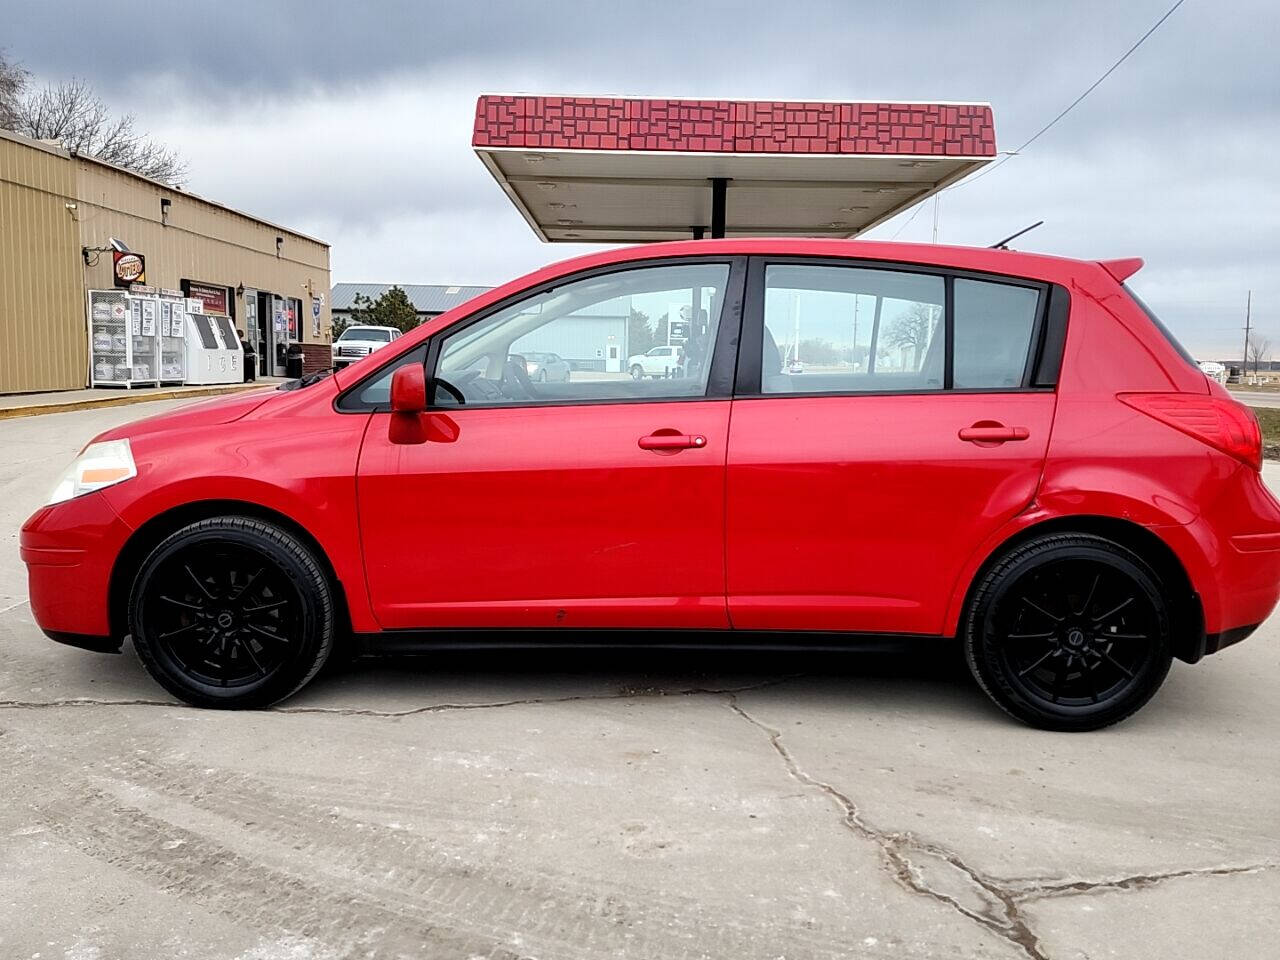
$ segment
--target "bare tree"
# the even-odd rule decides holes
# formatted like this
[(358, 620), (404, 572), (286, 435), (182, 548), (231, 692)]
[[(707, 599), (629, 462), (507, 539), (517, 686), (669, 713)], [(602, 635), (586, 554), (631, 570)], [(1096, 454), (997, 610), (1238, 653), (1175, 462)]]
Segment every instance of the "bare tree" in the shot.
[(1255, 377), (1258, 372), (1260, 363), (1269, 360), (1271, 352), (1271, 339), (1253, 330), (1249, 335), (1247, 342), (1246, 369), (1249, 361), (1253, 361)]
[(886, 331), (886, 340), (889, 347), (902, 348), (911, 348), (913, 352), (912, 369), (919, 370), (924, 350), (931, 341), (940, 312), (936, 306), (916, 302), (907, 312), (896, 318)]
[(0, 50), (0, 125), (34, 139), (59, 141), (69, 150), (109, 162), (151, 178), (176, 185), (185, 182), (187, 165), (177, 152), (158, 143), (135, 129), (135, 118), (131, 113), (114, 116), (106, 104), (83, 79), (74, 79), (29, 91), (29, 74), (21, 67), (8, 61)]
[(29, 81), (29, 73), (18, 64), (9, 61), (5, 51), (0, 47), (0, 128), (14, 129), (17, 123), (20, 101)]

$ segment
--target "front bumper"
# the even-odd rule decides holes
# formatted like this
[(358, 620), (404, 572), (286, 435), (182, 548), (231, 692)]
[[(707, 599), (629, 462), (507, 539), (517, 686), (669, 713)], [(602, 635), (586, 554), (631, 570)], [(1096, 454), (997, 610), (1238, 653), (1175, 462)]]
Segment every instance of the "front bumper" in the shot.
[(40, 509), (24, 524), (20, 536), (20, 557), (27, 564), (30, 605), (36, 622), (51, 639), (89, 649), (112, 650), (119, 648), (119, 638), (112, 638), (109, 615), (109, 588), (113, 563), (132, 531), (98, 492)]

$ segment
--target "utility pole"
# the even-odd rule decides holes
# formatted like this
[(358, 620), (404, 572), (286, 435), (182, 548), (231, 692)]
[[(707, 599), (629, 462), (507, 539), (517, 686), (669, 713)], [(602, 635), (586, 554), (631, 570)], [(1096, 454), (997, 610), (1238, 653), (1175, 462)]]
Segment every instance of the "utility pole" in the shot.
[(1242, 359), (1241, 374), (1241, 383), (1244, 384), (1244, 379), (1247, 373), (1250, 327), (1251, 301), (1251, 290), (1247, 292), (1246, 321), (1244, 329), (1244, 350)]
[(852, 342), (850, 353), (850, 360), (851, 368), (856, 369), (856, 357), (858, 330), (858, 319), (859, 295), (855, 294), (854, 299)]

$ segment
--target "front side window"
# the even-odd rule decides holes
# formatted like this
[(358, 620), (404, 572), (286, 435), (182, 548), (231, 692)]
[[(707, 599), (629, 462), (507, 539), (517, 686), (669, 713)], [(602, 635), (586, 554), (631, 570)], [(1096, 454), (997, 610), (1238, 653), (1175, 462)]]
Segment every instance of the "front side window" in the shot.
[(941, 390), (944, 385), (944, 325), (945, 283), (941, 276), (840, 266), (775, 264), (766, 267), (761, 389), (766, 394), (924, 391)]
[[(534, 403), (694, 397), (705, 396), (730, 267), (724, 263), (701, 263), (642, 267), (574, 280), (532, 296), (446, 335), (441, 344), (435, 377), (440, 383), (435, 392), (436, 405), (506, 406)], [(547, 357), (555, 357), (555, 370), (548, 369)]]

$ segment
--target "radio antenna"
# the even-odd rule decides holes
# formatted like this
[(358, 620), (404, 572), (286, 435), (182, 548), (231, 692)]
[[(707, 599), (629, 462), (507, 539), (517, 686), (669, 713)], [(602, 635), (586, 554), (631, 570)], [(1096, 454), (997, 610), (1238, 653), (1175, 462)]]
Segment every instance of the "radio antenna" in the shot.
[(1015, 239), (1042, 225), (1045, 221), (1041, 220), (1021, 230), (990, 246), (990, 249), (1009, 249), (1008, 244)]

